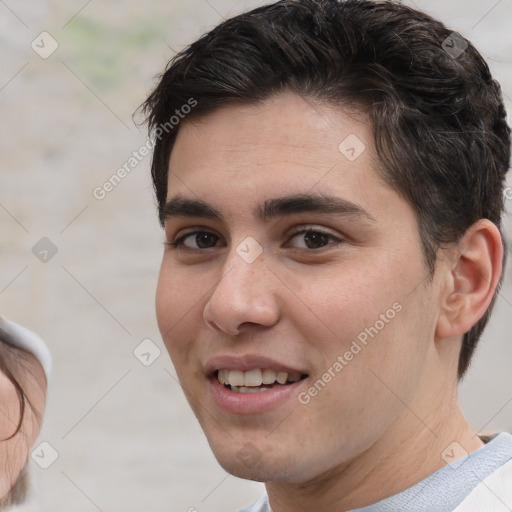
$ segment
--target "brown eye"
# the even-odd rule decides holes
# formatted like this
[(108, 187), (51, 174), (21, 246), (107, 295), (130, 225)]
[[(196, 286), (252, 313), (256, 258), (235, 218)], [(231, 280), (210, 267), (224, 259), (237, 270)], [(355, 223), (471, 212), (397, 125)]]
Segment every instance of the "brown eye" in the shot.
[(215, 246), (218, 239), (219, 238), (215, 235), (211, 233), (205, 232), (200, 232), (195, 235), (195, 241), (198, 247), (201, 248), (206, 248), (213, 247)]
[(295, 246), (303, 249), (318, 249), (337, 242), (341, 242), (342, 240), (328, 233), (312, 229), (306, 229), (298, 232), (293, 235), (291, 239), (293, 240), (295, 238), (301, 242)]
[(304, 240), (308, 248), (312, 249), (322, 247), (328, 244), (329, 236), (323, 233), (310, 231), (304, 234)]
[(185, 247), (191, 249), (204, 249), (208, 248), (215, 247), (219, 239), (218, 235), (205, 231), (196, 231), (187, 234), (174, 241), (170, 243), (171, 246), (177, 248), (181, 247)]

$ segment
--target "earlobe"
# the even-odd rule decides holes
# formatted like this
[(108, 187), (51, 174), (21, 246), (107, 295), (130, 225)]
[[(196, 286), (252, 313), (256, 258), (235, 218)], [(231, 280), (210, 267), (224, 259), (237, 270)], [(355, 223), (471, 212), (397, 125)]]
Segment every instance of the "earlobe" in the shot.
[(457, 252), (458, 256), (453, 262), (452, 267), (446, 277), (445, 289), (441, 297), (440, 312), (436, 332), (437, 338), (450, 338), (462, 335), (470, 330), (482, 317), (490, 305), (501, 276), (503, 260), (503, 246), (500, 231), (493, 223), (486, 219), (481, 219), (470, 227), (457, 245)]

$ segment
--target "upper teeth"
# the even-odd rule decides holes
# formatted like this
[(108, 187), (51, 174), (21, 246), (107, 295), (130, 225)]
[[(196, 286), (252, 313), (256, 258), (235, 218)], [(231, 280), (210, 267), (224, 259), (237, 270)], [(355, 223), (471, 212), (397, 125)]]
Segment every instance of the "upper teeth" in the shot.
[(276, 381), (280, 384), (284, 384), (287, 382), (296, 382), (300, 380), (302, 374), (298, 373), (278, 372), (271, 369), (256, 369), (244, 372), (245, 371), (236, 370), (220, 369), (217, 376), (218, 380), (221, 384), (227, 384), (231, 386), (241, 387), (239, 386), (252, 387), (260, 386), (263, 384), (267, 385), (275, 383)]

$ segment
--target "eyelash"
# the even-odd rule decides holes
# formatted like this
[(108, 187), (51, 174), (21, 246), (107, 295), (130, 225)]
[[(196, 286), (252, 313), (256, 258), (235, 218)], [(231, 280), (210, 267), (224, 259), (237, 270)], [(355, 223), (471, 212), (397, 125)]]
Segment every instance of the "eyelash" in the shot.
[[(306, 234), (311, 233), (320, 234), (328, 237), (335, 241), (334, 243), (329, 243), (324, 246), (315, 249), (303, 248), (298, 248), (301, 250), (306, 250), (313, 251), (322, 249), (331, 245), (336, 245), (345, 241), (329, 233), (320, 230), (309, 228), (307, 228), (297, 231), (290, 236), (290, 240), (301, 234)], [(197, 231), (190, 232), (171, 242), (166, 242), (163, 244), (170, 247), (173, 249), (177, 249), (185, 247), (185, 249), (196, 250), (205, 250), (200, 248), (197, 249), (186, 247), (183, 244), (186, 239), (190, 237), (201, 233), (205, 233), (216, 236), (218, 238), (221, 238), (209, 231), (203, 230), (195, 230)]]

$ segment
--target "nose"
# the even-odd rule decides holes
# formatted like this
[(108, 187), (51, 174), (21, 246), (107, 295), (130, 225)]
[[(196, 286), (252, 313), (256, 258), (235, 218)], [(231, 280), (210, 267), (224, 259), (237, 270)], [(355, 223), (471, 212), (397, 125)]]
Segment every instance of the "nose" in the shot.
[(277, 299), (276, 280), (271, 271), (267, 268), (267, 264), (261, 256), (248, 264), (234, 249), (225, 261), (223, 274), (214, 288), (205, 306), (203, 313), (203, 321), (213, 329), (235, 336), (247, 330), (262, 327), (271, 327), (278, 322), (280, 315), (279, 303)]

